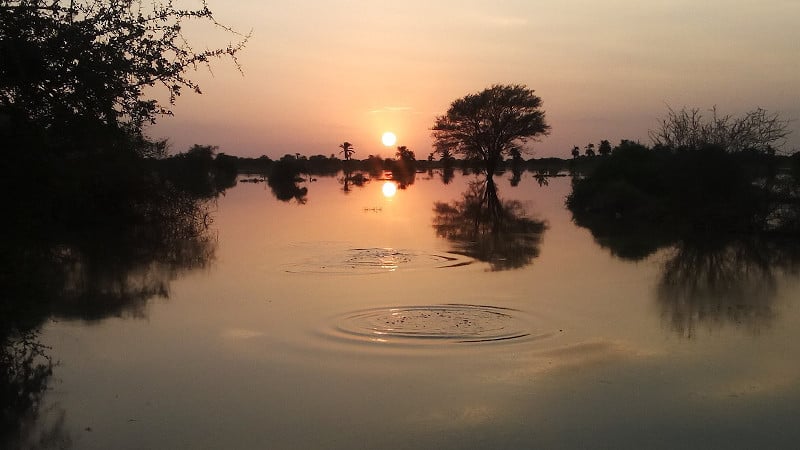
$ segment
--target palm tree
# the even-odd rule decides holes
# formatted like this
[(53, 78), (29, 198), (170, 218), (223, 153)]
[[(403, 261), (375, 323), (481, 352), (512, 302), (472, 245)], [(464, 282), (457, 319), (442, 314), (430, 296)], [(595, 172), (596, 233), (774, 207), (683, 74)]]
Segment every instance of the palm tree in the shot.
[(351, 156), (354, 152), (352, 144), (346, 141), (338, 146), (344, 150), (338, 153), (343, 153), (344, 155), (345, 160), (350, 160)]

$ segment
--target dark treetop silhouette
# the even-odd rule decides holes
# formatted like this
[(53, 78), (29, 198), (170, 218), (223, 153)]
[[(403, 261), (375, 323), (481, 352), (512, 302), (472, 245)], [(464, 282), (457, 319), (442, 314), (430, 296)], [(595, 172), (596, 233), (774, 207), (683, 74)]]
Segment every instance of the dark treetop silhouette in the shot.
[[(209, 64), (213, 58), (230, 57), (238, 67), (236, 56), (248, 38), (218, 23), (205, 3), (198, 9), (181, 9), (168, 2), (125, 0), (96, 1), (88, 0), (0, 0), (0, 127), (3, 132), (25, 140), (28, 144), (36, 138), (49, 147), (75, 146), (118, 137), (140, 136), (143, 125), (155, 122), (157, 115), (171, 114), (170, 106), (185, 88), (200, 93), (199, 85), (186, 76), (186, 70)], [(222, 48), (195, 51), (181, 30), (188, 21), (205, 22), (236, 35), (239, 41)], [(169, 105), (165, 105), (150, 97), (158, 93), (150, 87), (160, 87), (168, 93)]]
[(445, 115), (438, 117), (432, 129), (436, 149), (443, 155), (460, 154), (468, 158), (477, 158), (483, 162), (488, 173), (493, 173), (506, 155), (513, 156), (512, 151), (527, 140), (548, 133), (549, 127), (545, 121), (545, 112), (541, 110), (542, 100), (524, 85), (494, 85), (476, 94), (471, 94), (453, 102)]
[(353, 153), (354, 155), (355, 151), (353, 148), (353, 145), (349, 142), (346, 141), (338, 146), (343, 149), (338, 153), (342, 153), (346, 161), (350, 160)]

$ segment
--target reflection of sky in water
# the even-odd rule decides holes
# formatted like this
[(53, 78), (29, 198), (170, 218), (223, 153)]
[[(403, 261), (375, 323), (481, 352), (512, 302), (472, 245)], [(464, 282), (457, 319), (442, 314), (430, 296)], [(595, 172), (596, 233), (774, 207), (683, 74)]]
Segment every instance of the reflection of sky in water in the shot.
[[(560, 177), (541, 189), (527, 173), (518, 188), (510, 189), (506, 177), (497, 177), (500, 198), (519, 200), (529, 213), (549, 222), (535, 263), (513, 270), (490, 272), (483, 262), (444, 268), (429, 263), (428, 255), (449, 255), (450, 243), (436, 236), (432, 226), (434, 201), (455, 202), (468, 185), (462, 176), (446, 186), (421, 174), (413, 185), (387, 200), (379, 183), (369, 183), (345, 196), (335, 179), (321, 178), (310, 186), (306, 205), (278, 203), (261, 184), (241, 184), (220, 199), (214, 225), (218, 232), (217, 256), (211, 266), (188, 272), (171, 283), (168, 299), (151, 299), (141, 317), (104, 319), (87, 325), (77, 321), (50, 322), (42, 335), (60, 364), (47, 402), (66, 411), (64, 423), (75, 448), (595, 448), (786, 447), (800, 438), (793, 422), (800, 412), (799, 285), (795, 277), (777, 276), (769, 305), (775, 317), (755, 334), (747, 325), (726, 321), (718, 326), (700, 327), (690, 340), (663, 320), (664, 308), (677, 307), (657, 291), (669, 253), (663, 251), (635, 264), (619, 260), (595, 244), (588, 230), (575, 227), (563, 205), (570, 179)], [(447, 305), (480, 305), (519, 311), (532, 331), (549, 333), (547, 338), (448, 346), (395, 346), (335, 339), (327, 332), (337, 320), (355, 313), (406, 305)], [(287, 273), (286, 267), (295, 263), (346, 260), (354, 249), (373, 249), (373, 264), (398, 267), (379, 276)]]

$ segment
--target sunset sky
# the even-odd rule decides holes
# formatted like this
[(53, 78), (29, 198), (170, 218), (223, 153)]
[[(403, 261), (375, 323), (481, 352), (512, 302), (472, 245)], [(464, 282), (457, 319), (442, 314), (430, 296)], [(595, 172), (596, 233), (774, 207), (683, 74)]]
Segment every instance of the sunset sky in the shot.
[[(221, 152), (242, 156), (338, 154), (340, 142), (351, 141), (360, 160), (370, 155), (392, 156), (396, 148), (383, 146), (380, 135), (390, 130), (422, 160), (432, 151), (430, 127), (455, 99), (495, 84), (525, 84), (541, 97), (552, 134), (533, 144), (529, 157), (568, 156), (572, 146), (607, 140), (634, 139), (649, 143), (647, 134), (670, 107), (718, 108), (721, 112), (737, 115), (760, 106), (791, 121), (792, 134), (783, 150), (800, 149), (800, 3), (796, 0), (627, 0), (491, 1), (449, 0), (265, 2), (261, 0), (208, 0), (219, 21), (245, 33), (252, 30), (252, 38), (240, 56), (244, 76), (228, 60), (213, 64), (213, 76), (204, 70), (192, 75), (202, 85), (203, 95), (186, 94), (179, 98), (172, 118), (163, 118), (147, 132), (153, 137), (169, 138), (174, 152), (183, 151), (193, 143), (219, 145)], [(226, 45), (228, 38), (209, 33), (194, 42), (198, 44)]]

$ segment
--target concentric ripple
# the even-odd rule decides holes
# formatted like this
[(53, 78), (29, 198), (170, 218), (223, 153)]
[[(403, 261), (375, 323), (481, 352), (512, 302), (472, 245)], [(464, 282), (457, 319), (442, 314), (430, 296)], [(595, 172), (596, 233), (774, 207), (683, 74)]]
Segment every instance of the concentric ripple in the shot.
[(518, 310), (480, 305), (453, 304), (406, 306), (361, 310), (337, 318), (334, 328), (337, 337), (350, 340), (379, 342), (410, 343), (470, 343), (500, 341), (527, 338), (543, 337), (548, 334), (534, 335), (529, 323)]
[(471, 259), (456, 254), (439, 254), (388, 248), (348, 248), (344, 249), (332, 249), (300, 262), (290, 264), (285, 267), (285, 271), (291, 273), (338, 274), (374, 274), (392, 272), (401, 269), (439, 268), (463, 266), (472, 263)]

